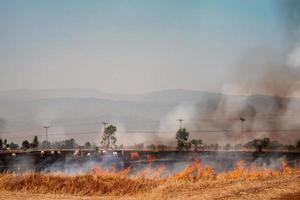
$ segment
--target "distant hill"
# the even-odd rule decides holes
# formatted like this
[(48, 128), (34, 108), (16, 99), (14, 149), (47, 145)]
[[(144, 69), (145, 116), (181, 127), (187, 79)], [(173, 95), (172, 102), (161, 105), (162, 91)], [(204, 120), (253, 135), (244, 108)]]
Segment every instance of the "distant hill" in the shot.
[[(209, 131), (229, 132), (240, 132), (240, 123), (239, 118), (242, 116), (246, 118), (245, 131), (266, 130), (275, 130), (300, 129), (298, 117), (300, 110), (300, 100), (296, 98), (281, 98), (261, 95), (245, 96), (234, 96), (208, 92), (185, 90), (166, 90), (142, 94), (127, 95), (106, 93), (93, 89), (58, 89), (34, 90), (20, 89), (22, 90), (0, 91), (0, 136), (4, 138), (19, 141), (26, 137), (31, 137), (35, 135), (43, 135), (43, 126), (49, 125), (53, 140), (59, 140), (65, 138), (73, 137), (81, 141), (99, 139), (99, 133), (101, 126), (101, 122), (106, 121), (117, 124), (120, 132), (131, 132), (136, 134), (141, 140), (146, 139), (154, 132), (158, 132), (163, 138), (163, 134), (173, 134), (178, 127), (177, 118), (185, 118), (184, 125), (189, 128), (191, 134), (196, 134), (198, 130), (204, 133), (206, 129), (208, 135)], [(129, 133), (124, 138), (132, 137)]]
[(46, 89), (40, 90), (20, 89), (16, 90), (0, 91), (0, 96), (5, 97), (24, 99), (37, 99), (56, 98), (93, 98), (114, 99), (123, 99), (121, 98), (128, 96), (126, 95), (105, 93), (95, 89), (85, 89), (72, 88), (68, 89)]

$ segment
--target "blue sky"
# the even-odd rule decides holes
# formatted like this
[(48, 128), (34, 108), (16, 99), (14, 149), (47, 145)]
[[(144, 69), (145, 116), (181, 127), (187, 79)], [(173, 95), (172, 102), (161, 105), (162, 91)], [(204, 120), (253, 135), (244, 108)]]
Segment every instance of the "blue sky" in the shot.
[[(30, 0), (26, 1), (0, 0), (0, 90), (24, 88), (40, 89), (47, 88), (94, 88), (105, 91), (124, 93), (136, 93), (164, 89), (182, 88), (187, 89), (220, 91), (227, 85), (235, 84), (235, 79), (241, 67), (241, 60), (247, 53), (253, 49), (269, 50), (283, 56), (290, 47), (291, 43), (288, 27), (287, 11), (281, 0), (223, 0), (191, 1), (80, 1), (73, 0), (47, 1)], [(249, 77), (255, 79), (257, 70)]]

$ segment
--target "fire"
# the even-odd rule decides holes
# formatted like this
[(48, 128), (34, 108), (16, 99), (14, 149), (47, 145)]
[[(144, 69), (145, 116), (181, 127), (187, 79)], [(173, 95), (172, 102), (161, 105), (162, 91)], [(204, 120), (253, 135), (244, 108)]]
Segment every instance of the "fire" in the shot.
[(90, 173), (94, 174), (117, 175), (128, 176), (130, 173), (132, 178), (147, 178), (167, 181), (168, 180), (177, 180), (196, 181), (206, 179), (206, 180), (223, 179), (254, 179), (271, 177), (278, 176), (287, 176), (299, 173), (298, 167), (296, 165), (293, 167), (288, 166), (287, 161), (281, 161), (281, 165), (280, 169), (273, 169), (266, 167), (258, 167), (254, 164), (247, 166), (244, 161), (239, 161), (233, 169), (229, 171), (224, 172), (217, 174), (214, 169), (208, 166), (203, 166), (199, 160), (195, 159), (194, 162), (188, 165), (182, 170), (171, 175), (167, 177), (162, 177), (163, 172), (168, 168), (162, 165), (156, 168), (151, 168), (150, 163), (149, 166), (139, 172), (134, 176), (131, 175), (132, 169), (131, 167), (118, 171), (116, 171), (113, 167), (109, 170), (105, 171), (100, 167), (96, 165), (92, 166)]
[(230, 179), (235, 179), (239, 178), (246, 179), (251, 179), (264, 178), (276, 176), (286, 176), (298, 173), (298, 169), (295, 165), (295, 167), (290, 167), (288, 166), (286, 161), (281, 161), (281, 166), (279, 170), (272, 169), (267, 167), (261, 168), (257, 167), (254, 163), (249, 167), (246, 166), (244, 161), (240, 161), (233, 170), (219, 174), (217, 178)]
[(139, 153), (137, 152), (130, 152), (130, 159), (133, 160), (137, 160), (139, 157)]
[(192, 181), (198, 180), (202, 178), (208, 179), (212, 179), (215, 178), (215, 173), (213, 169), (209, 167), (203, 167), (198, 160), (195, 160), (194, 162), (186, 167), (181, 171), (175, 174), (172, 178), (176, 180), (182, 179), (189, 180), (194, 180)]
[(154, 155), (148, 154), (147, 156), (146, 154), (146, 158), (148, 162), (149, 163), (150, 163), (155, 160), (156, 157)]
[(115, 167), (112, 166), (109, 170), (105, 170), (103, 169), (98, 165), (94, 164), (94, 166), (93, 164), (90, 170), (90, 173), (88, 174), (97, 175), (104, 176), (121, 177), (127, 177), (131, 170), (130, 167), (123, 169), (119, 171), (116, 170)]
[(231, 180), (264, 180), (264, 178), (285, 177), (290, 177), (300, 174), (297, 166), (289, 167), (286, 161), (282, 161), (280, 169), (273, 169), (265, 167), (259, 167), (253, 164), (247, 166), (244, 161), (239, 161), (233, 170), (217, 174), (211, 167), (203, 166), (197, 159), (180, 171), (168, 176), (161, 176), (166, 171), (166, 167), (162, 166), (155, 168), (151, 168), (151, 165), (138, 173), (134, 173), (131, 167), (118, 171), (114, 168), (107, 170), (103, 170), (100, 166), (94, 165), (89, 173), (71, 176), (63, 174), (43, 173), (30, 173), (20, 174), (8, 173), (0, 174), (0, 189), (12, 191), (20, 190), (47, 193), (63, 193), (85, 195), (99, 195), (103, 194), (126, 195), (138, 194), (139, 193), (148, 192), (159, 186), (175, 183), (180, 183), (185, 184), (189, 182), (193, 184), (197, 182), (206, 181), (222, 182), (226, 181), (231, 182)]
[(166, 169), (167, 168), (163, 165), (162, 165), (158, 167), (153, 169), (149, 167), (144, 169), (145, 170), (140, 171), (136, 177), (141, 178), (149, 178), (158, 180), (162, 181), (166, 180), (161, 176), (162, 174)]

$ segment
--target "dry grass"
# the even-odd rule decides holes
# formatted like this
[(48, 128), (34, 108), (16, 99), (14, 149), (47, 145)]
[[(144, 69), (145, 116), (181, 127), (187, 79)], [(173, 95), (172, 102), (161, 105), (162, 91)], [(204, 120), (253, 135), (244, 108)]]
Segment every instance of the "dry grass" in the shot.
[[(254, 166), (250, 166), (246, 167), (243, 162), (238, 163), (236, 167), (231, 171), (216, 175), (214, 170), (208, 167), (202, 167), (198, 161), (195, 162), (176, 174), (168, 177), (161, 177), (160, 175), (164, 168), (162, 167), (154, 170), (150, 169), (146, 169), (135, 176), (131, 176), (128, 169), (118, 172), (113, 170), (109, 171), (103, 171), (97, 168), (93, 169), (90, 173), (74, 176), (69, 176), (62, 174), (44, 174), (40, 173), (14, 174), (9, 173), (0, 175), (0, 188), (4, 194), (10, 191), (16, 193), (25, 193), (33, 195), (45, 194), (50, 197), (54, 195), (61, 195), (60, 198), (64, 195), (79, 195), (85, 199), (98, 199), (100, 195), (104, 199), (186, 199), (187, 197), (191, 199), (253, 199), (258, 199), (262, 198), (264, 199), (278, 198), (282, 195), (300, 191), (300, 179), (299, 170), (295, 167), (288, 167), (284, 161), (280, 170), (274, 170), (265, 168), (261, 169)], [(266, 192), (272, 190), (272, 191), (267, 198)]]
[(70, 176), (55, 174), (42, 174), (38, 173), (20, 174), (5, 174), (1, 175), (0, 180), (0, 188), (10, 191), (28, 191), (42, 193), (74, 194), (79, 195), (99, 195), (108, 194), (119, 195), (128, 194), (132, 195), (141, 192), (146, 192), (157, 185), (156, 181), (152, 179), (138, 178), (140, 179), (132, 179), (123, 174), (123, 172), (103, 172), (101, 173), (91, 173), (82, 175), (74, 176)]

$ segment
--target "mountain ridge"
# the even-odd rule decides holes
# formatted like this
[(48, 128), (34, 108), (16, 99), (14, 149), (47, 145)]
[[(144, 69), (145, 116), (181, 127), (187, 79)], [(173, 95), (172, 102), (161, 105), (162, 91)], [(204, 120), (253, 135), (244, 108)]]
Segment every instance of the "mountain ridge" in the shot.
[[(82, 132), (99, 130), (102, 121), (107, 121), (120, 127), (119, 131), (134, 130), (163, 132), (168, 131), (175, 131), (178, 127), (177, 118), (185, 118), (184, 125), (191, 130), (231, 130), (235, 132), (240, 132), (240, 123), (239, 118), (242, 116), (246, 118), (245, 130), (270, 129), (274, 130), (299, 128), (299, 121), (296, 116), (300, 111), (300, 99), (295, 97), (287, 98), (275, 97), (257, 94), (249, 96), (226, 95), (224, 94), (201, 91), (194, 91), (179, 89), (157, 91), (143, 94), (125, 95), (112, 95), (105, 93), (99, 93), (94, 89), (66, 89), (54, 90), (23, 90), (0, 92), (0, 137), (10, 138), (9, 131), (26, 139), (26, 135), (39, 134), (44, 131), (42, 127), (46, 125), (50, 125), (53, 132)], [(80, 141), (87, 139), (95, 140), (92, 138), (84, 135), (78, 136), (73, 136)], [(143, 136), (145, 139), (149, 136)]]

